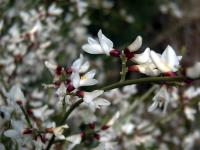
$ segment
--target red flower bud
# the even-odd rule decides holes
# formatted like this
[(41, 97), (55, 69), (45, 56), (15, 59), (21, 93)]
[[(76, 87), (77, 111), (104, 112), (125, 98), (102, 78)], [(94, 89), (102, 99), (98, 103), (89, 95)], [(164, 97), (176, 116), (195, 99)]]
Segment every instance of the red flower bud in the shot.
[(71, 74), (72, 72), (72, 68), (66, 68), (65, 70), (66, 74)]
[(32, 129), (26, 128), (28, 129), (24, 129), (23, 134), (32, 134)]
[(55, 71), (56, 75), (61, 75), (62, 73), (62, 67), (61, 66), (57, 66), (56, 70)]
[(100, 140), (100, 135), (96, 133), (95, 132), (94, 137), (96, 140)]
[(139, 72), (139, 68), (135, 65), (131, 66), (128, 67), (128, 72)]
[(127, 59), (128, 60), (129, 60), (134, 57), (134, 52), (129, 52), (131, 51), (127, 48), (125, 48), (124, 53)]
[(90, 123), (88, 124), (89, 128), (94, 129), (95, 129), (95, 123)]
[(22, 101), (20, 100), (16, 100), (16, 102), (18, 105), (22, 105)]
[(166, 72), (165, 71), (164, 76), (175, 77), (176, 75), (176, 73), (172, 72)]
[(28, 116), (29, 115), (33, 115), (33, 113), (32, 109), (27, 109)]
[(101, 130), (106, 130), (110, 127), (107, 125), (103, 125), (101, 128)]
[(120, 51), (115, 49), (116, 50), (111, 50), (110, 52), (110, 56), (117, 57), (119, 57), (121, 53)]
[(76, 92), (76, 95), (79, 97), (83, 98), (84, 96), (84, 92), (79, 90), (79, 91)]
[(67, 92), (71, 92), (75, 89), (73, 85), (70, 83), (69, 83), (67, 87)]

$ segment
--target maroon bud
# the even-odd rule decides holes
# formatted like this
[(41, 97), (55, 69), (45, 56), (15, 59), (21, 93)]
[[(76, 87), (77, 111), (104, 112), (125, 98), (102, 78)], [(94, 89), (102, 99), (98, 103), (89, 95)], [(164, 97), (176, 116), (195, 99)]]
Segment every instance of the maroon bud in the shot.
[(96, 133), (95, 132), (94, 137), (96, 140), (100, 140), (100, 135)]
[(128, 67), (128, 72), (139, 72), (139, 68), (135, 65), (131, 66)]
[(176, 75), (176, 73), (169, 71), (171, 72), (166, 72), (165, 71), (164, 76), (175, 77)]
[(90, 129), (95, 129), (95, 123), (89, 123), (88, 125)]
[(72, 68), (66, 68), (65, 70), (66, 74), (71, 74), (72, 72)]
[(27, 109), (28, 116), (29, 115), (33, 115), (33, 113), (32, 109), (28, 108), (30, 109)]
[(75, 89), (73, 85), (70, 83), (69, 83), (67, 87), (67, 92), (71, 92)]
[(82, 137), (86, 136), (85, 135), (85, 132), (81, 132), (80, 135)]
[(121, 53), (119, 50), (113, 49), (115, 50), (112, 50), (110, 51), (110, 55), (114, 57), (119, 57)]
[(22, 101), (20, 100), (16, 100), (16, 102), (18, 105), (22, 105)]
[(107, 125), (103, 125), (101, 128), (101, 130), (106, 130), (110, 127)]
[(26, 128), (28, 129), (24, 129), (23, 134), (32, 134), (32, 129)]
[(59, 81), (55, 81), (53, 84), (57, 87), (59, 87), (61, 83), (61, 81), (57, 80)]
[(55, 71), (56, 75), (61, 75), (62, 73), (62, 67), (61, 66), (57, 66), (56, 70)]
[(186, 84), (190, 84), (195, 80), (188, 79), (184, 81)]
[(125, 48), (124, 53), (127, 59), (128, 60), (129, 60), (134, 57), (134, 52), (129, 52), (131, 51), (127, 48)]
[(79, 97), (83, 98), (84, 96), (84, 92), (79, 90), (79, 91), (76, 92), (76, 95)]

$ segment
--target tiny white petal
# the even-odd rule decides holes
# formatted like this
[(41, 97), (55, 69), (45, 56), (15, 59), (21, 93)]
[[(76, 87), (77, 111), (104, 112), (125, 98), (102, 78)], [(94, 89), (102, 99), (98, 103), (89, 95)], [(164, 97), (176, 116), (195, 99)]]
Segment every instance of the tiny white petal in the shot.
[(135, 41), (132, 42), (128, 47), (128, 49), (132, 52), (136, 51), (141, 47), (142, 43), (142, 37), (141, 36), (137, 36), (135, 40)]

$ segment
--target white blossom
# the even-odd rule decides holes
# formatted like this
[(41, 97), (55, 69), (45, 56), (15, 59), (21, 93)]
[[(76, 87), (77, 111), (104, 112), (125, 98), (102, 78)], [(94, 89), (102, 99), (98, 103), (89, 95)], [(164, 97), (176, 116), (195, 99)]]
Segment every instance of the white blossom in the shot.
[(92, 54), (105, 54), (110, 55), (110, 51), (113, 50), (113, 42), (104, 35), (101, 30), (99, 30), (98, 35), (98, 41), (90, 37), (88, 39), (88, 43), (83, 45), (82, 48), (85, 52)]

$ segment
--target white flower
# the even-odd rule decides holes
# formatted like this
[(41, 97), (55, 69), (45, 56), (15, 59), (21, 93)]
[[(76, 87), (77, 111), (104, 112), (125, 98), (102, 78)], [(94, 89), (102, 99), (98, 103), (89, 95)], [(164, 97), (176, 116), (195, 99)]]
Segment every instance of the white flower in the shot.
[(90, 37), (88, 39), (88, 44), (84, 44), (82, 47), (83, 50), (88, 53), (93, 54), (105, 54), (110, 55), (110, 51), (114, 50), (113, 49), (113, 42), (104, 35), (101, 30), (99, 30), (98, 35), (98, 41)]
[(164, 111), (162, 112), (166, 112), (167, 107), (170, 101), (170, 96), (167, 90), (167, 87), (166, 86), (162, 86), (160, 89), (153, 98), (153, 100), (152, 98), (153, 102), (148, 109), (149, 112), (151, 112), (155, 110), (155, 109), (159, 107), (160, 108)]
[(12, 87), (8, 93), (7, 92), (7, 96), (10, 100), (14, 101), (18, 101), (25, 102), (25, 98), (23, 93), (21, 89), (21, 87), (19, 83), (18, 83), (13, 86)]
[(186, 69), (186, 76), (192, 79), (195, 79), (200, 77), (200, 62), (198, 62), (193, 65), (193, 66)]
[(185, 107), (184, 112), (188, 120), (192, 121), (196, 120), (195, 119), (196, 110), (190, 107)]
[(146, 48), (144, 52), (140, 54), (135, 54), (133, 58), (131, 60), (137, 63), (138, 64), (142, 64), (146, 63), (151, 62), (150, 53), (151, 49), (150, 51), (150, 48)]
[(59, 15), (64, 11), (60, 8), (56, 7), (55, 3), (54, 5), (53, 3), (48, 9), (48, 13), (51, 15)]
[(134, 41), (128, 46), (128, 50), (131, 52), (134, 52), (138, 50), (142, 45), (142, 37), (141, 36), (137, 36), (135, 40), (136, 41)]
[(11, 124), (13, 129), (10, 129), (4, 132), (4, 136), (15, 139), (15, 140), (19, 139), (23, 136), (22, 132), (24, 128), (24, 125), (22, 121), (12, 120), (11, 119)]
[(79, 58), (73, 62), (72, 66), (71, 67), (72, 71), (75, 72), (84, 73), (89, 69), (90, 65), (88, 61), (84, 62), (84, 58), (82, 54), (80, 56), (80, 58)]
[(96, 71), (94, 70), (92, 70), (88, 72), (87, 73), (81, 76), (80, 75), (79, 73), (75, 72), (72, 73), (71, 78), (72, 83), (75, 88), (78, 88), (84, 86), (89, 86), (97, 84), (99, 82), (95, 79), (94, 78), (94, 77), (96, 73)]
[(167, 73), (176, 72), (179, 68), (179, 61), (180, 61), (182, 57), (181, 56), (177, 56), (175, 52), (172, 48), (171, 46), (167, 46), (167, 47), (163, 53), (162, 54), (162, 55), (159, 54), (153, 51), (150, 52), (150, 56), (152, 60), (152, 61), (159, 70), (163, 73)]
[(104, 91), (100, 90), (96, 90), (92, 92), (84, 92), (84, 96), (83, 99), (85, 103), (86, 104), (87, 104), (92, 111), (95, 111), (96, 108), (100, 108), (100, 106), (106, 106), (110, 105), (110, 102), (103, 98), (99, 98), (98, 96), (102, 95)]

